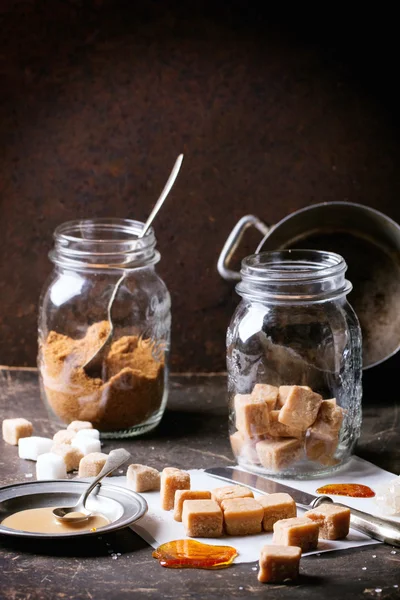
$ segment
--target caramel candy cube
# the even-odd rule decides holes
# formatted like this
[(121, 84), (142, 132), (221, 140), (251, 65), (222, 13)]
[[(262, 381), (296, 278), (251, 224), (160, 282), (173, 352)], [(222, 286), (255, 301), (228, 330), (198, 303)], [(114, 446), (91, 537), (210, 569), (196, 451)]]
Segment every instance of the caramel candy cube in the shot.
[(319, 525), (307, 518), (302, 517), (279, 520), (273, 525), (273, 543), (278, 545), (291, 546), (297, 546), (301, 548), (303, 552), (307, 552), (316, 549), (318, 544)]
[(160, 489), (160, 474), (158, 470), (149, 466), (138, 464), (132, 464), (128, 467), (126, 476), (127, 480), (127, 487), (139, 493), (151, 491)]
[(322, 401), (316, 420), (309, 430), (306, 440), (306, 451), (307, 457), (311, 459), (327, 465), (335, 463), (333, 456), (337, 448), (339, 440), (339, 434), (343, 419), (343, 409), (337, 406), (335, 398)]
[(108, 457), (107, 454), (99, 452), (94, 452), (88, 454), (82, 458), (79, 464), (79, 468), (78, 477), (95, 477), (99, 474), (103, 467)]
[(319, 433), (328, 433), (332, 435), (334, 434), (338, 435), (343, 421), (344, 412), (343, 409), (336, 404), (336, 399), (323, 400), (320, 406), (317, 417), (310, 430)]
[(322, 433), (317, 431), (311, 431), (310, 429), (309, 435), (306, 437), (305, 444), (306, 455), (310, 460), (317, 461), (322, 464), (327, 465), (335, 464), (335, 461), (333, 457), (338, 445), (339, 439), (337, 434)]
[(11, 445), (18, 445), (18, 441), (22, 438), (26, 438), (31, 436), (33, 431), (33, 427), (32, 423), (24, 418), (13, 418), (3, 420), (2, 427), (2, 432), (3, 440), (7, 443)]
[(260, 533), (262, 529), (262, 521), (264, 513), (262, 506), (253, 498), (242, 498), (226, 499), (221, 502), (221, 506), (223, 511), (225, 531), (229, 535), (248, 535)]
[(249, 438), (244, 436), (238, 431), (237, 431), (230, 436), (230, 440), (233, 453), (237, 457), (243, 458), (247, 462), (254, 464), (260, 463), (258, 457), (256, 450), (256, 443), (264, 438), (261, 435), (256, 438)]
[(275, 437), (285, 437), (298, 438), (300, 439), (304, 437), (304, 431), (283, 424), (279, 422), (279, 410), (272, 410), (270, 413), (270, 419), (269, 424), (268, 435)]
[(88, 421), (87, 421), (75, 420), (77, 421), (73, 421), (67, 426), (67, 430), (76, 432), (81, 430), (84, 429), (92, 429), (93, 427), (92, 423)]
[(333, 540), (337, 540), (345, 538), (348, 535), (350, 526), (350, 515), (351, 513), (349, 508), (329, 503), (322, 503), (317, 507), (305, 513), (305, 517), (315, 522), (319, 525), (319, 537), (324, 539)]
[[(286, 401), (287, 397), (294, 386), (292, 385), (283, 385), (279, 387), (278, 392), (278, 396), (277, 401), (276, 408), (282, 408)], [(307, 390), (312, 391), (310, 387), (306, 386), (297, 386)]]
[(234, 404), (236, 419), (236, 427), (243, 435), (248, 437), (266, 434), (268, 430), (269, 416), (269, 410), (268, 406), (263, 400), (255, 399), (250, 395), (235, 394)]
[(61, 430), (57, 432), (56, 432), (53, 437), (54, 444), (61, 445), (66, 444), (70, 445), (77, 432), (76, 431), (68, 430)]
[(223, 514), (221, 509), (215, 501), (211, 500), (187, 500), (183, 503), (182, 520), (185, 530), (187, 536), (192, 537), (200, 537), (213, 538), (220, 537), (223, 532)]
[(66, 471), (69, 472), (79, 469), (80, 462), (84, 456), (79, 449), (69, 444), (54, 444), (51, 449), (51, 452), (58, 455), (62, 457), (65, 463)]
[(185, 471), (170, 467), (168, 467), (163, 469), (161, 476), (161, 505), (164, 510), (172, 510), (174, 507), (175, 492), (178, 490), (186, 490), (190, 489), (190, 474)]
[(258, 575), (258, 580), (263, 583), (281, 583), (288, 579), (292, 580), (297, 578), (299, 573), (299, 564), (302, 552), (300, 547), (293, 546), (273, 545), (266, 545), (262, 548), (259, 562), (260, 568)]
[(286, 493), (273, 493), (257, 498), (257, 502), (263, 507), (264, 512), (262, 525), (265, 531), (273, 531), (273, 525), (278, 521), (282, 519), (292, 518), (297, 516), (297, 507), (292, 497)]
[(212, 492), (212, 498), (217, 504), (221, 506), (222, 501), (229, 499), (240, 498), (254, 498), (253, 492), (248, 488), (243, 486), (235, 485), (228, 485), (223, 487), (215, 488)]
[(309, 427), (313, 424), (316, 419), (322, 401), (322, 397), (311, 390), (298, 386), (293, 386), (287, 397), (283, 406), (280, 410), (278, 421), (288, 426), (305, 431)]
[(277, 472), (286, 468), (299, 459), (302, 453), (303, 445), (298, 439), (290, 438), (275, 438), (277, 439), (264, 440), (257, 443), (256, 448), (261, 465), (273, 472)]
[(174, 520), (180, 522), (182, 521), (182, 515), (183, 505), (186, 500), (211, 500), (211, 491), (189, 490), (178, 490), (175, 492), (174, 513)]
[(251, 396), (253, 400), (257, 402), (262, 401), (266, 403), (268, 407), (269, 411), (273, 410), (276, 405), (278, 397), (278, 387), (267, 384), (256, 384), (253, 389)]

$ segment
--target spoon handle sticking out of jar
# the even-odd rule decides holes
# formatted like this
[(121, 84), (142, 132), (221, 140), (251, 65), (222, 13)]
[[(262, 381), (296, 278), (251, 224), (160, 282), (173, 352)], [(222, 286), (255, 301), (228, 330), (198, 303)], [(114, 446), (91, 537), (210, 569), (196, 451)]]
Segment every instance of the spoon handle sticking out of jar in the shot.
[[(125, 278), (126, 273), (123, 269), (122, 274), (116, 283), (109, 301), (107, 309), (107, 318), (109, 326), (109, 331), (105, 340), (92, 356), (83, 366), (86, 375), (91, 378), (102, 377), (102, 372), (103, 362), (109, 350), (113, 340), (114, 328), (112, 318), (112, 308), (119, 289)], [(142, 239), (146, 234), (156, 216), (161, 208), (171, 189), (174, 184), (181, 167), (183, 159), (183, 154), (180, 154), (177, 158), (169, 177), (160, 195), (147, 220), (139, 234), (137, 240)]]

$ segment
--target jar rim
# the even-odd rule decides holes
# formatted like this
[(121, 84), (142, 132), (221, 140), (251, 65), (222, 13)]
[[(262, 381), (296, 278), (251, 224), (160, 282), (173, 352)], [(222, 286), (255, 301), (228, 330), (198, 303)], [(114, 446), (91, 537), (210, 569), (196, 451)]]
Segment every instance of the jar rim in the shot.
[(312, 278), (329, 276), (347, 271), (347, 265), (343, 257), (336, 253), (318, 250), (298, 249), (293, 250), (289, 249), (264, 252), (251, 255), (242, 260), (242, 264), (241, 273), (242, 277), (260, 280), (266, 279), (280, 281), (298, 279), (304, 280)]
[(159, 252), (155, 249), (156, 241), (154, 230), (150, 227), (143, 238), (139, 237), (144, 225), (141, 221), (119, 218), (106, 218), (100, 218), (73, 220), (62, 223), (54, 231), (55, 246), (48, 256), (54, 263), (63, 267), (99, 269), (111, 268), (120, 269), (133, 269), (158, 263), (160, 256)]
[(235, 288), (241, 296), (256, 300), (262, 300), (278, 302), (321, 302), (334, 299), (346, 295), (351, 291), (352, 285), (345, 277), (347, 265), (343, 257), (335, 253), (321, 250), (305, 249), (287, 249), (254, 254), (249, 256), (242, 260), (241, 280)]
[[(138, 239), (139, 234), (143, 227), (144, 223), (142, 221), (120, 218), (113, 218), (101, 217), (90, 219), (79, 219), (67, 221), (56, 227), (53, 236), (56, 240), (61, 240), (81, 242), (88, 241), (95, 241), (107, 244), (110, 243), (122, 242), (134, 239)], [(72, 232), (79, 231), (86, 227), (94, 231), (111, 231), (131, 234), (120, 240), (114, 238), (99, 237), (93, 238), (85, 238), (81, 236), (72, 235)], [(154, 234), (154, 229), (150, 227), (143, 239)]]

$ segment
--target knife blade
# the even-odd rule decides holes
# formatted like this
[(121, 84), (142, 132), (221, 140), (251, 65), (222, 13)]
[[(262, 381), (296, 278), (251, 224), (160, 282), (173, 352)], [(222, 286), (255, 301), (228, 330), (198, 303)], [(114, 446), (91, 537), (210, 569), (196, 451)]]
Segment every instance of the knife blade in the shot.
[[(273, 493), (288, 493), (295, 501), (298, 507), (309, 510), (325, 502), (333, 503), (332, 498), (325, 496), (315, 496), (257, 474), (241, 470), (234, 467), (216, 467), (214, 468), (204, 469), (206, 473), (219, 479), (233, 483), (244, 485), (257, 491), (268, 494)], [(381, 518), (358, 510), (341, 503), (333, 502), (339, 506), (344, 506), (350, 508), (351, 514), (350, 521), (351, 527), (373, 538), (395, 546), (400, 546), (400, 523), (386, 519)]]

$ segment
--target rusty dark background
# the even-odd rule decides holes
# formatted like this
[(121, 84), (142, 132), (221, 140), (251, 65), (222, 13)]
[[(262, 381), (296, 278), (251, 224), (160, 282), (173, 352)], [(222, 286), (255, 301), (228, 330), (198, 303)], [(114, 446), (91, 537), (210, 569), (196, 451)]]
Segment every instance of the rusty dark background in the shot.
[[(4, 1), (0, 2), (0, 365), (35, 365), (37, 304), (39, 293), (52, 267), (47, 258), (55, 226), (68, 219), (113, 216), (145, 219), (164, 183), (178, 153), (185, 152), (184, 168), (167, 204), (157, 221), (156, 232), (163, 259), (158, 268), (171, 290), (173, 305), (173, 344), (172, 367), (174, 371), (219, 371), (225, 368), (225, 331), (236, 301), (232, 286), (219, 279), (216, 269), (217, 256), (232, 226), (243, 215), (252, 212), (272, 224), (296, 209), (321, 201), (348, 200), (378, 208), (400, 222), (400, 189), (396, 30), (394, 16), (368, 13), (365, 6), (352, 15), (333, 4), (307, 14), (302, 6), (296, 13), (287, 5), (273, 12), (270, 3), (234, 2), (108, 1)], [(250, 252), (256, 243), (257, 236), (248, 239), (243, 252)]]

